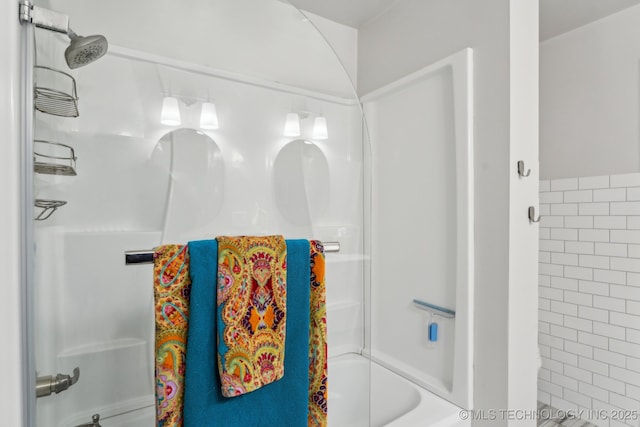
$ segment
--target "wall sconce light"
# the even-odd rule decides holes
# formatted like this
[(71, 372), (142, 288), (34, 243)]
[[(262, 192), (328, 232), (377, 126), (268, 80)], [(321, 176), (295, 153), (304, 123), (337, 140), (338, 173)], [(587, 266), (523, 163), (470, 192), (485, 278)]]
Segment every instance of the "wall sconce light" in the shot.
[(210, 102), (204, 102), (201, 107), (200, 127), (203, 129), (213, 130), (219, 128), (217, 113), (215, 104)]
[(324, 140), (328, 139), (328, 134), (327, 121), (324, 116), (319, 116), (315, 118), (313, 127), (312, 138), (318, 140)]
[(178, 99), (174, 97), (166, 96), (163, 100), (160, 122), (165, 125), (172, 126), (179, 126), (181, 123), (180, 111), (179, 108)]
[(284, 136), (289, 137), (296, 137), (300, 136), (300, 120), (298, 114), (292, 112), (287, 114), (285, 123), (284, 132)]

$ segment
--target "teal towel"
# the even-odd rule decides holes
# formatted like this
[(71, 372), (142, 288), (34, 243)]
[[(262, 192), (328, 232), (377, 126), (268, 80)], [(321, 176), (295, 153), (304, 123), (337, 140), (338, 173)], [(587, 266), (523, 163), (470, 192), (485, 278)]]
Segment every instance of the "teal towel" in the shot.
[(309, 346), (310, 246), (307, 240), (287, 240), (287, 320), (285, 350), (285, 373), (283, 378), (254, 392), (231, 398), (222, 397), (217, 364), (217, 345), (215, 332), (217, 328), (216, 297), (218, 252), (216, 240), (189, 242), (191, 289), (189, 326), (187, 343), (184, 404), (184, 427), (246, 426), (257, 427), (272, 427), (276, 426), (307, 427), (309, 375)]

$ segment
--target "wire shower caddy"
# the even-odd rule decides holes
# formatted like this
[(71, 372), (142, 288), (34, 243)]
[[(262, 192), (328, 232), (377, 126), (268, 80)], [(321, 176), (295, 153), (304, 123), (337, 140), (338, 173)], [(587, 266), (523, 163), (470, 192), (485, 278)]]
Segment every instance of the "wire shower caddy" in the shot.
[[(48, 114), (61, 117), (79, 117), (77, 87), (75, 78), (70, 74), (48, 66), (36, 65), (34, 69), (34, 106), (37, 111)], [(71, 146), (57, 142), (45, 140), (34, 140), (34, 173), (68, 176), (76, 176), (76, 162), (77, 158), (74, 150)], [(48, 219), (58, 208), (68, 203), (61, 200), (35, 199), (34, 206), (40, 210), (35, 216), (34, 220), (41, 221)]]
[[(76, 81), (72, 75), (54, 68), (35, 65), (35, 78), (36, 84), (34, 90), (34, 102), (36, 110), (49, 114), (64, 117), (79, 117), (77, 89)], [(43, 85), (49, 83), (53, 86), (60, 86), (59, 88), (49, 87)], [(47, 83), (42, 82), (47, 80)]]

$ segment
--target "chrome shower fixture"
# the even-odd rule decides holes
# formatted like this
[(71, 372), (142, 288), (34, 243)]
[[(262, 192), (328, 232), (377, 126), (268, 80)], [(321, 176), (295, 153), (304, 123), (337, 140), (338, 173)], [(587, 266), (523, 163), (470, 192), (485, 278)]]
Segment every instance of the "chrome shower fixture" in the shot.
[(107, 40), (104, 36), (100, 35), (89, 36), (85, 37), (77, 35), (69, 26), (69, 19), (66, 15), (53, 11), (35, 6), (28, 0), (20, 0), (20, 9), (19, 13), (21, 21), (31, 23), (37, 27), (60, 33), (65, 34), (71, 39), (70, 45), (65, 51), (65, 58), (69, 68), (74, 69), (86, 65), (100, 58), (107, 52), (108, 46)]
[(69, 28), (68, 33), (67, 33), (71, 40), (70, 44), (65, 51), (65, 58), (68, 65), (71, 69), (74, 69), (88, 64), (100, 58), (106, 54), (108, 49), (108, 43), (105, 37), (101, 35), (95, 35), (84, 37), (78, 35)]

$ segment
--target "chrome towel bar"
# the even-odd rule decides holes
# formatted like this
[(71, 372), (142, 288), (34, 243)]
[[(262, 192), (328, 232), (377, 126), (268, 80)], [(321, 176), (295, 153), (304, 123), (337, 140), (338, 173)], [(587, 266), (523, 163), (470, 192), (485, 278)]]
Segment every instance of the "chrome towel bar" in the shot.
[[(125, 265), (142, 264), (152, 264), (153, 260), (154, 250), (134, 250), (130, 251), (125, 251)], [(324, 248), (324, 253), (335, 252), (340, 252), (340, 242), (323, 242), (322, 244)]]

